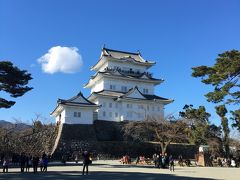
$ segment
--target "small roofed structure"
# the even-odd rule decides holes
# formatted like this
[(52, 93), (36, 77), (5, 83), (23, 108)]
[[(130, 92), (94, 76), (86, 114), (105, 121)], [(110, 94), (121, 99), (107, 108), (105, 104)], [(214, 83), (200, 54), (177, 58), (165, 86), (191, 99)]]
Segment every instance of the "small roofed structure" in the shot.
[(93, 119), (97, 119), (95, 111), (99, 108), (99, 106), (85, 98), (81, 92), (75, 96), (67, 100), (62, 99), (58, 99), (56, 108), (51, 112), (51, 116), (54, 116), (56, 119), (56, 123), (59, 124), (93, 124)]

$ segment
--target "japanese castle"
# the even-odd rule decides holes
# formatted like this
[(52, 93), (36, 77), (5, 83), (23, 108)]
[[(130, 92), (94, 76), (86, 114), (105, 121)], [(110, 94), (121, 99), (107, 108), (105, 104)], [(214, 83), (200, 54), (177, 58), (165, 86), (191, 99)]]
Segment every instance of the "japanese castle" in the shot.
[(161, 118), (164, 116), (164, 106), (174, 101), (172, 100), (155, 95), (154, 90), (155, 86), (161, 84), (164, 80), (154, 78), (149, 71), (147, 70), (157, 63), (146, 60), (141, 56), (140, 52), (128, 52), (109, 49), (104, 47), (101, 52), (100, 59), (95, 65), (91, 67), (91, 70), (96, 72), (85, 85), (84, 88), (91, 88), (91, 95), (86, 99), (81, 92), (75, 96), (67, 100), (62, 99), (58, 99), (57, 106), (51, 114), (51, 115), (55, 117), (57, 123), (76, 124), (92, 124), (94, 120), (101, 120), (114, 121), (118, 122), (127, 120), (132, 121), (137, 121), (147, 119), (148, 117)]

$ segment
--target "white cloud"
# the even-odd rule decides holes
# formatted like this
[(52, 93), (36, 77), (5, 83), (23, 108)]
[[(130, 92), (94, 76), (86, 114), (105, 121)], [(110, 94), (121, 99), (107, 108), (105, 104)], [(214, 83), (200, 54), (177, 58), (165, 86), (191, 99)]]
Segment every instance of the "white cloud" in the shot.
[(58, 72), (69, 73), (73, 73), (79, 71), (83, 64), (82, 57), (78, 52), (78, 49), (75, 47), (66, 47), (57, 46), (50, 48), (47, 53), (38, 59), (38, 62), (41, 64), (43, 72), (52, 74)]

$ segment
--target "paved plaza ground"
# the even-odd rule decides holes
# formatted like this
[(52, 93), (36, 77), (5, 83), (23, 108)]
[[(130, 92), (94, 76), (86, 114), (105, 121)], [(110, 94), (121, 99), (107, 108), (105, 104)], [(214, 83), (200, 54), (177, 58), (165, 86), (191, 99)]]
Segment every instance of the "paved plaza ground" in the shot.
[(10, 168), (7, 174), (0, 173), (0, 180), (5, 179), (23, 180), (24, 179), (41, 180), (54, 179), (59, 180), (72, 179), (101, 180), (119, 180), (123, 179), (130, 180), (190, 180), (210, 180), (214, 179), (231, 180), (240, 180), (240, 168), (232, 168), (210, 167), (182, 167), (176, 166), (175, 172), (171, 172), (167, 169), (156, 169), (151, 166), (135, 165), (123, 165), (116, 161), (105, 161), (94, 161), (92, 165), (89, 168), (90, 172), (89, 175), (82, 176), (81, 173), (82, 168), (81, 164), (68, 163), (66, 166), (52, 165), (48, 168), (48, 172), (34, 174), (32, 173), (20, 173), (20, 168)]

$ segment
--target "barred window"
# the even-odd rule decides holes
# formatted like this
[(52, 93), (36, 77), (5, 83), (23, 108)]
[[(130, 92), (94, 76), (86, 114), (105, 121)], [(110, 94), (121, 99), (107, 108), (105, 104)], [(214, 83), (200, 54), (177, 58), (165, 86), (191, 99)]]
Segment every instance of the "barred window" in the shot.
[(81, 117), (81, 112), (74, 112), (74, 117)]

